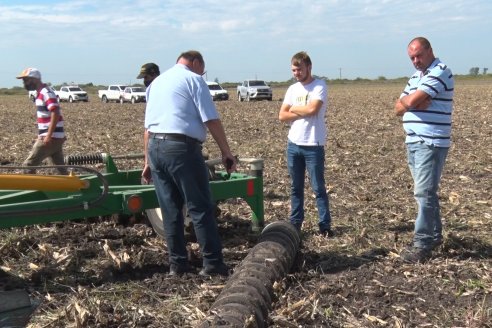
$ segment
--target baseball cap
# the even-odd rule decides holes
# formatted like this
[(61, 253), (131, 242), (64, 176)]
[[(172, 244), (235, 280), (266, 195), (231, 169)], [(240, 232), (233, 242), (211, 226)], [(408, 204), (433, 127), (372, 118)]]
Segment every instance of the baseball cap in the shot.
[(139, 75), (135, 78), (139, 79), (144, 78), (144, 76), (148, 74), (151, 75), (159, 75), (160, 73), (158, 65), (157, 65), (154, 63), (147, 63), (143, 65), (142, 66)]
[(35, 68), (26, 68), (15, 78), (19, 79), (26, 78), (26, 77), (35, 78), (41, 80), (41, 74), (39, 70)]

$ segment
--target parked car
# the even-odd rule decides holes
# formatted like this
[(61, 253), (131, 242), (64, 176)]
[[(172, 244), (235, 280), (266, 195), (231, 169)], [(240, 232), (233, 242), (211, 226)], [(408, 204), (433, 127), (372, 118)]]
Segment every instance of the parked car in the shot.
[(271, 101), (272, 99), (272, 91), (271, 87), (266, 84), (264, 80), (245, 80), (242, 84), (237, 86), (237, 92), (238, 100), (241, 101), (245, 100), (248, 101), (255, 99), (265, 99)]
[(28, 96), (31, 101), (34, 102), (37, 96), (37, 91), (35, 90), (29, 90), (28, 92)]
[(120, 98), (120, 103), (129, 102), (134, 103), (132, 104), (139, 102), (145, 102), (146, 100), (146, 91), (144, 87), (126, 87), (123, 92)]
[(228, 91), (222, 88), (219, 83), (208, 81), (206, 82), (209, 88), (211, 96), (214, 101), (219, 100), (228, 100), (229, 96)]
[(103, 90), (98, 90), (98, 95), (101, 100), (101, 101), (106, 103), (110, 101), (120, 101), (123, 92), (126, 87), (126, 85), (109, 85), (107, 89)]
[(89, 98), (87, 92), (83, 90), (78, 86), (62, 86), (59, 91), (54, 91), (57, 96), (59, 101), (67, 101), (71, 103), (74, 102), (82, 101), (84, 102), (88, 102)]

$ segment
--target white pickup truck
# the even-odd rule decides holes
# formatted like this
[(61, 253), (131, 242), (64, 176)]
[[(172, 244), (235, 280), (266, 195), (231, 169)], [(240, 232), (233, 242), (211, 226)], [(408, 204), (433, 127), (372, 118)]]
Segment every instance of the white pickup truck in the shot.
[(55, 95), (56, 94), (59, 101), (66, 101), (71, 103), (74, 102), (82, 101), (84, 102), (88, 102), (89, 98), (87, 92), (83, 90), (78, 86), (62, 86), (59, 91), (55, 91)]
[(209, 88), (210, 93), (212, 97), (213, 101), (220, 100), (228, 100), (229, 96), (228, 91), (222, 88), (219, 83), (208, 81), (206, 82)]
[(123, 92), (122, 96), (120, 98), (120, 103), (129, 102), (133, 104), (139, 102), (145, 102), (146, 100), (146, 91), (144, 87), (126, 87)]
[(34, 102), (37, 96), (37, 91), (35, 90), (29, 90), (28, 92), (28, 96), (30, 99), (30, 100)]
[(264, 80), (245, 80), (242, 84), (237, 86), (237, 95), (240, 102), (244, 100), (248, 101), (256, 99), (258, 100), (265, 99), (271, 101), (272, 99), (272, 91), (271, 87), (266, 84)]
[(109, 85), (107, 89), (103, 90), (98, 90), (98, 95), (102, 102), (106, 103), (110, 101), (120, 101), (121, 98), (123, 94), (123, 92), (126, 87), (126, 85)]

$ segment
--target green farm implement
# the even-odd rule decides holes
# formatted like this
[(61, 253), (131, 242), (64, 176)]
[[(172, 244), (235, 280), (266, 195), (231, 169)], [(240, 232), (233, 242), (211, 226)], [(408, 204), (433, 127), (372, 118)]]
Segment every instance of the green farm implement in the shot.
[[(0, 228), (4, 228), (111, 215), (116, 214), (129, 215), (145, 212), (157, 233), (163, 235), (162, 218), (154, 187), (155, 186), (141, 183), (141, 170), (136, 169), (119, 171), (113, 160), (121, 158), (138, 158), (144, 155), (135, 155), (113, 156), (104, 153), (84, 156), (68, 156), (65, 165), (71, 172), (69, 176), (8, 173), (0, 173)], [(210, 187), (214, 201), (221, 201), (233, 198), (243, 198), (251, 208), (252, 231), (260, 231), (264, 222), (263, 193), (263, 159), (239, 159), (240, 168), (243, 164), (248, 169), (243, 173), (236, 172), (228, 175), (225, 171), (216, 171), (215, 166), (220, 164), (220, 160), (207, 160), (210, 171)], [(100, 171), (81, 165), (92, 165), (98, 163), (106, 164), (104, 169)], [(11, 170), (23, 168), (8, 166), (0, 166), (0, 170)], [(42, 168), (56, 168), (53, 166), (43, 166)]]

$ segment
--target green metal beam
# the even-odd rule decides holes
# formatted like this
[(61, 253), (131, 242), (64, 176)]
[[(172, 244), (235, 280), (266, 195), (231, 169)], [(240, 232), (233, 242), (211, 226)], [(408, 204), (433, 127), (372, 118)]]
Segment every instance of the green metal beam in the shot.
[[(74, 192), (44, 192), (33, 190), (20, 191), (14, 190), (0, 190), (0, 228), (29, 225), (116, 214), (131, 214), (128, 205), (128, 199), (133, 196), (140, 196), (142, 200), (141, 212), (150, 209), (159, 207), (154, 185), (141, 185), (141, 170), (118, 171), (109, 154), (106, 163), (106, 172), (102, 174), (107, 184), (107, 193), (104, 195), (104, 182), (95, 175), (81, 176), (81, 179), (89, 181), (89, 188)], [(247, 202), (252, 211), (252, 230), (260, 230), (264, 223), (263, 186), (262, 176), (256, 177), (241, 173), (227, 174), (223, 172), (217, 172), (218, 180), (210, 181), (211, 192), (214, 201), (221, 201), (233, 198), (242, 198)], [(99, 199), (101, 201), (93, 203)]]

